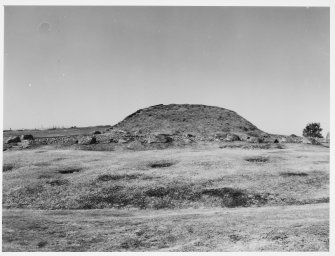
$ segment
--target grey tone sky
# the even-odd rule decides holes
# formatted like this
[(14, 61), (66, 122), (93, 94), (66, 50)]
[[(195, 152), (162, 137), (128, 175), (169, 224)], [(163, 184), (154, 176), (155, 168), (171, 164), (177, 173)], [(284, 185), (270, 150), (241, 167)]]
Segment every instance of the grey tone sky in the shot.
[(235, 111), (264, 131), (272, 133), (300, 135), (307, 122), (320, 121), (325, 133), (329, 130), (329, 8), (281, 7), (7, 7), (5, 11), (4, 97), (4, 129), (49, 127), (54, 126), (86, 126), (114, 124), (138, 109), (157, 104), (183, 103), (212, 105), (227, 108)]

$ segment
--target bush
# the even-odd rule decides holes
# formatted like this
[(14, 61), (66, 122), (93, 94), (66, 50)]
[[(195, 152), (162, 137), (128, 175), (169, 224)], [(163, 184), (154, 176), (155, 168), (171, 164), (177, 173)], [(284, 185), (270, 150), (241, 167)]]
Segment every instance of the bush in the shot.
[(303, 136), (306, 137), (319, 138), (323, 138), (323, 136), (321, 134), (322, 128), (320, 127), (320, 123), (309, 123), (305, 128), (303, 131)]

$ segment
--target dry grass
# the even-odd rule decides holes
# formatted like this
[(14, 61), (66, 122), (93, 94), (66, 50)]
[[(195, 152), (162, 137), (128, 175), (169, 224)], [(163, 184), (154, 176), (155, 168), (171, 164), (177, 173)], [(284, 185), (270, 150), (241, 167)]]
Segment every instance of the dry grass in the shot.
[[(324, 250), (328, 248), (326, 237), (327, 218), (321, 223), (303, 224), (302, 228), (282, 227), (285, 217), (279, 214), (273, 216), (276, 226), (269, 223), (263, 226), (261, 221), (248, 220), (244, 212), (251, 218), (257, 218), (263, 214), (267, 206), (276, 207), (286, 206), (290, 213), (288, 218), (294, 218), (296, 222), (303, 223), (296, 214), (298, 205), (306, 205), (306, 209), (318, 209), (317, 204), (329, 202), (329, 149), (318, 146), (295, 144), (287, 144), (285, 149), (259, 149), (247, 150), (240, 148), (221, 148), (205, 146), (191, 148), (141, 151), (103, 152), (71, 150), (55, 150), (51, 149), (4, 152), (4, 166), (9, 166), (15, 163), (15, 168), (3, 173), (3, 207), (10, 213), (15, 213), (14, 208), (49, 209), (86, 209), (88, 216), (95, 213), (97, 218), (102, 218), (91, 227), (114, 225), (117, 233), (111, 234), (109, 229), (101, 229), (95, 234), (78, 231), (76, 226), (70, 226), (61, 231), (64, 224), (55, 223), (41, 212), (38, 219), (32, 218), (28, 209), (22, 211), (24, 217), (14, 220), (8, 214), (5, 220), (9, 228), (3, 233), (5, 238), (4, 248), (24, 250), (50, 250), (57, 247), (53, 240), (47, 240), (48, 236), (57, 239), (63, 235), (72, 245), (60, 244), (57, 250), (152, 250), (156, 249), (177, 250), (273, 250)], [(113, 213), (128, 214), (146, 212), (153, 216), (159, 211), (162, 215), (166, 213), (178, 215), (181, 210), (191, 208), (196, 212), (203, 208), (210, 210), (214, 207), (226, 211), (234, 207), (243, 215), (237, 216), (230, 212), (239, 231), (247, 228), (245, 232), (231, 232), (227, 228), (221, 236), (218, 231), (224, 226), (217, 227), (217, 233), (210, 233), (209, 228), (216, 230), (215, 221), (220, 221), (214, 216), (187, 221), (181, 216), (175, 219), (183, 228), (164, 225), (165, 229), (161, 233), (155, 229), (167, 220), (159, 217), (156, 222), (143, 221), (143, 229), (135, 231), (135, 218), (124, 219), (123, 226), (109, 224), (102, 213), (87, 209), (114, 209)], [(32, 245), (26, 245), (18, 242), (30, 233), (37, 232)], [(55, 213), (66, 213), (66, 217), (73, 216), (72, 223), (76, 221), (75, 216), (81, 216), (82, 211), (55, 211)], [(22, 229), (21, 235), (17, 237), (11, 235), (11, 228)], [(49, 226), (49, 235), (45, 234), (41, 227)], [(38, 226), (30, 229), (25, 226), (32, 222)], [(315, 210), (315, 217), (325, 210)], [(206, 232), (207, 238), (198, 229)], [(203, 225), (195, 224), (198, 219)], [(52, 216), (54, 212), (44, 211)], [(257, 227), (257, 231), (252, 231), (252, 227)], [(79, 233), (83, 240), (79, 243)], [(255, 243), (259, 239), (265, 243)], [(75, 229), (78, 236), (72, 234)], [(112, 238), (113, 242), (105, 243)], [(128, 230), (120, 233), (124, 228)], [(24, 224), (21, 228), (18, 223)]]
[(328, 251), (329, 245), (329, 209), (328, 204), (281, 207), (238, 208), (222, 209), (223, 208), (172, 210), (118, 210), (114, 209), (75, 211), (67, 211), (3, 210), (3, 251), (107, 251), (111, 252), (122, 251), (260, 251)]

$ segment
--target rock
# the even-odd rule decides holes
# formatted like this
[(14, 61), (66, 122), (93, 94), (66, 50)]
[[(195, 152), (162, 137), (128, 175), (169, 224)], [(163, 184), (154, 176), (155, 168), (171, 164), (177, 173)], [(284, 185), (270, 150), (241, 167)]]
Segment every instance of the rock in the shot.
[(168, 143), (173, 141), (173, 140), (170, 136), (169, 134), (159, 134), (155, 135), (150, 135), (147, 142), (148, 144), (155, 143)]
[(120, 138), (118, 141), (118, 143), (126, 143), (130, 141), (129, 139), (124, 138)]
[(32, 144), (33, 146), (34, 141), (33, 143), (33, 140), (22, 140), (21, 144), (22, 148), (29, 148)]
[(28, 134), (24, 135), (21, 135), (21, 140), (34, 140), (34, 137), (32, 135)]
[(260, 137), (258, 138), (257, 139), (257, 143), (263, 143), (264, 142), (264, 138)]
[(319, 145), (321, 144), (315, 139), (310, 137), (303, 137), (302, 143), (306, 144)]
[(186, 136), (187, 138), (191, 138), (196, 137), (195, 135), (191, 133), (187, 133)]
[(246, 139), (248, 140), (247, 141), (251, 143), (258, 143), (258, 138), (256, 137), (250, 137)]
[(214, 140), (218, 141), (223, 140), (225, 140), (227, 136), (227, 133), (223, 133), (219, 132), (221, 133), (215, 133), (214, 136)]
[(279, 143), (278, 139), (276, 139), (272, 142), (275, 143)]
[(96, 143), (96, 139), (95, 137), (85, 136), (87, 137), (83, 137), (79, 138), (78, 143), (78, 144), (85, 145), (89, 145), (94, 144)]
[(97, 135), (102, 133), (99, 131), (95, 131), (94, 130), (93, 135)]
[(240, 137), (238, 135), (234, 134), (227, 134), (227, 137), (226, 135), (225, 141), (241, 141)]
[(283, 137), (281, 138), (280, 139), (281, 144), (282, 143), (286, 143), (287, 141), (287, 139)]
[(20, 137), (18, 136), (11, 136), (13, 137), (9, 137), (6, 141), (6, 144), (13, 143), (17, 143), (21, 141)]

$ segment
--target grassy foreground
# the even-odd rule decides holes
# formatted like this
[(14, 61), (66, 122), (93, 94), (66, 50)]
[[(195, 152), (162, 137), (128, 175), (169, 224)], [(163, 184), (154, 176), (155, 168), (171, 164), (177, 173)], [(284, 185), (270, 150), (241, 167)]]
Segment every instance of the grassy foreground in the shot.
[(314, 205), (253, 208), (213, 209), (161, 210), (135, 210), (131, 211), (110, 209), (96, 210), (57, 210), (53, 211), (29, 210), (3, 210), (3, 251), (327, 251), (329, 244), (329, 211), (328, 204), (316, 204)]
[(56, 149), (47, 147), (31, 150), (4, 152), (3, 193), (3, 251), (142, 251), (156, 250), (187, 251), (254, 251), (258, 250), (281, 251), (328, 251), (329, 195), (329, 149), (321, 146), (298, 144), (285, 144), (284, 148), (251, 149), (205, 146), (180, 149), (174, 149), (139, 151), (107, 152)]

